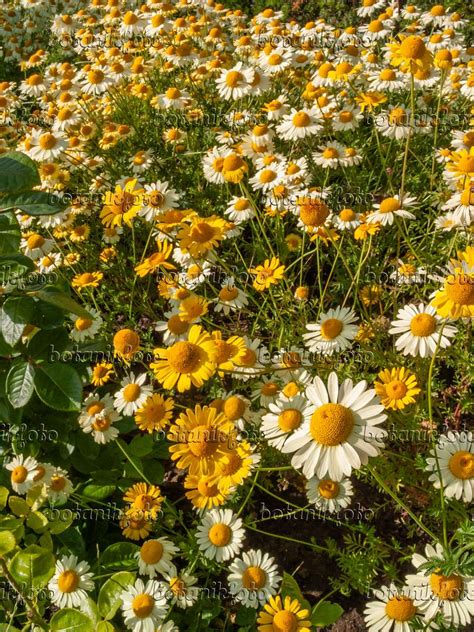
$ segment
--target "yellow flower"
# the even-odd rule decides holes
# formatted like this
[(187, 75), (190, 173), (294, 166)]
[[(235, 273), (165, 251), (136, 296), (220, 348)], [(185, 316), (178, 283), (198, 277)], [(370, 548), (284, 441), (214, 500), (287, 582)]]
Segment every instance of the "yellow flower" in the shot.
[(356, 96), (355, 100), (359, 105), (362, 113), (366, 110), (371, 112), (379, 105), (387, 101), (387, 97), (382, 93), (370, 91), (366, 93), (361, 93), (357, 96)]
[(216, 465), (216, 472), (219, 476), (219, 485), (223, 485), (226, 487), (233, 487), (241, 485), (249, 476), (255, 463), (251, 446), (247, 441), (243, 441), (237, 446), (228, 452)]
[(105, 192), (104, 206), (100, 214), (101, 221), (107, 227), (120, 226), (124, 223), (130, 226), (131, 220), (135, 217), (142, 206), (143, 189), (137, 189), (137, 178), (127, 182), (123, 189), (119, 184), (115, 188), (115, 192)]
[(371, 223), (362, 223), (355, 229), (354, 234), (354, 238), (357, 240), (364, 240), (368, 238), (368, 236), (373, 235), (380, 231), (381, 225), (375, 221)]
[(367, 306), (376, 304), (380, 299), (382, 292), (381, 287), (375, 284), (368, 286), (364, 286), (359, 292), (359, 296), (363, 303)]
[(95, 387), (102, 386), (109, 382), (114, 372), (112, 364), (107, 362), (103, 362), (96, 364), (92, 369), (92, 373), (91, 382)]
[(244, 160), (237, 154), (230, 154), (223, 160), (222, 174), (225, 180), (234, 183), (239, 183), (244, 177), (248, 170), (248, 167)]
[(165, 398), (160, 394), (154, 393), (147, 398), (143, 405), (135, 414), (135, 422), (139, 429), (151, 433), (162, 430), (170, 423), (174, 407), (174, 402), (172, 398)]
[(188, 474), (184, 483), (184, 487), (189, 490), (185, 495), (192, 503), (194, 507), (203, 510), (208, 510), (224, 504), (227, 500), (229, 495), (229, 488), (218, 484), (218, 478), (214, 476), (192, 475)]
[(433, 299), (430, 304), (435, 307), (439, 316), (453, 319), (474, 317), (474, 273), (468, 274), (464, 272), (462, 268), (456, 268), (455, 273), (448, 276), (445, 280), (443, 288), (437, 291)]
[(131, 360), (131, 359), (139, 349), (140, 345), (140, 337), (136, 332), (130, 329), (120, 329), (115, 335), (113, 339), (114, 355), (115, 355), (125, 360)]
[(154, 371), (157, 379), (165, 389), (177, 388), (180, 393), (190, 389), (192, 385), (199, 387), (215, 373), (215, 358), (217, 354), (217, 348), (210, 335), (198, 325), (193, 325), (189, 332), (187, 340), (176, 341), (171, 347), (154, 350), (158, 357), (157, 361), (151, 364), (150, 368)]
[(255, 276), (253, 283), (253, 287), (258, 291), (263, 291), (268, 288), (273, 284), (277, 284), (278, 282), (284, 275), (285, 266), (281, 264), (279, 258), (273, 256), (271, 260), (266, 259), (263, 265), (259, 265), (256, 267), (249, 270), (250, 273)]
[(400, 42), (389, 43), (389, 48), (391, 52), (391, 65), (400, 67), (400, 69), (407, 72), (414, 73), (418, 70), (426, 70), (432, 65), (433, 59), (433, 55), (427, 48), (422, 38), (417, 35), (411, 35), (406, 37)]
[(167, 240), (157, 241), (157, 251), (148, 257), (141, 263), (135, 266), (135, 271), (138, 277), (144, 277), (154, 272), (163, 268), (167, 270), (174, 270), (175, 266), (166, 260), (170, 257), (173, 250), (172, 244), (169, 244)]
[(447, 164), (447, 170), (451, 172), (455, 177), (463, 180), (464, 182), (468, 179), (474, 178), (474, 145), (468, 149), (461, 149), (460, 151), (452, 153), (450, 161)]
[(261, 611), (257, 620), (258, 628), (258, 632), (273, 632), (277, 631), (300, 632), (310, 632), (312, 625), (309, 619), (310, 614), (309, 610), (303, 608), (297, 599), (293, 599), (289, 596), (285, 597), (283, 603), (280, 596), (270, 597), (269, 602), (264, 606), (264, 610)]
[(86, 272), (74, 276), (71, 283), (72, 287), (80, 291), (85, 288), (90, 287), (98, 287), (100, 282), (103, 277), (103, 273), (99, 272)]
[(134, 519), (154, 520), (160, 511), (161, 505), (164, 499), (158, 486), (151, 485), (147, 483), (141, 482), (135, 484), (127, 490), (122, 500), (130, 505), (126, 510), (126, 515)]
[(177, 237), (179, 241), (179, 247), (185, 253), (190, 253), (192, 257), (199, 258), (206, 254), (208, 251), (217, 247), (224, 237), (226, 232), (230, 226), (225, 220), (216, 216), (204, 218), (197, 216), (192, 219), (192, 223), (182, 228)]
[(177, 461), (177, 467), (181, 469), (189, 469), (189, 474), (214, 474), (216, 463), (224, 457), (228, 451), (230, 441), (232, 441), (235, 430), (233, 423), (212, 407), (196, 405), (194, 411), (188, 408), (176, 421), (169, 431), (167, 439), (175, 444), (169, 448), (172, 460)]
[(380, 381), (375, 381), (374, 385), (376, 393), (381, 399), (383, 406), (388, 409), (400, 410), (415, 402), (415, 398), (421, 391), (417, 383), (416, 375), (403, 367), (399, 368), (395, 368), (382, 370), (378, 375)]
[(134, 540), (138, 540), (147, 538), (152, 528), (152, 523), (142, 518), (136, 518), (126, 515), (120, 521), (120, 526), (122, 530), (122, 534), (127, 538)]
[(221, 378), (224, 374), (224, 371), (232, 371), (234, 367), (234, 364), (239, 364), (240, 360), (244, 358), (247, 350), (245, 340), (239, 336), (232, 336), (225, 340), (224, 340), (220, 331), (215, 331), (211, 334), (217, 348), (217, 354), (215, 360), (216, 365), (219, 370), (218, 373)]
[(193, 322), (208, 312), (208, 304), (205, 298), (192, 294), (181, 301), (179, 308), (179, 315), (182, 321)]

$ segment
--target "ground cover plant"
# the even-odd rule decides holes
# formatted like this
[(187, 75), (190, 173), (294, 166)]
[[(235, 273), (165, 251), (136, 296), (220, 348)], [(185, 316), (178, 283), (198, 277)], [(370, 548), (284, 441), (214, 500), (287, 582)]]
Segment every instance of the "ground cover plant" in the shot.
[(474, 485), (473, 404), (470, 375), (474, 305), (474, 248), (471, 244), (474, 209), (474, 50), (469, 43), (468, 3), (416, 5), (365, 0), (350, 11), (301, 23), (274, 7), (251, 15), (212, 0), (171, 2), (110, 0), (54, 2), (23, 0), (0, 6), (0, 574), (0, 631), (44, 630), (165, 632), (219, 630), (250, 632), (472, 630), (474, 625), (474, 531), (471, 518)]

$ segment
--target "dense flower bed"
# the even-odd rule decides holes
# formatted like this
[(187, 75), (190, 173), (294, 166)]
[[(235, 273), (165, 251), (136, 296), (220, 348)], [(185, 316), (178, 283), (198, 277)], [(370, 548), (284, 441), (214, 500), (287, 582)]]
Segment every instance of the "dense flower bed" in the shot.
[(135, 3), (122, 0), (50, 2), (23, 0), (0, 7), (0, 32), (4, 79), (0, 84), (0, 413), (3, 463), (0, 496), (1, 630), (155, 631), (218, 630), (301, 632), (334, 624), (352, 606), (359, 606), (358, 630), (472, 630), (474, 615), (474, 561), (468, 508), (474, 491), (474, 453), (469, 368), (474, 310), (474, 247), (470, 245), (474, 212), (474, 50), (465, 40), (466, 19), (440, 4), (427, 9), (379, 0), (363, 0), (355, 25), (340, 29), (319, 18), (302, 26), (270, 8), (250, 17), (210, 0)]

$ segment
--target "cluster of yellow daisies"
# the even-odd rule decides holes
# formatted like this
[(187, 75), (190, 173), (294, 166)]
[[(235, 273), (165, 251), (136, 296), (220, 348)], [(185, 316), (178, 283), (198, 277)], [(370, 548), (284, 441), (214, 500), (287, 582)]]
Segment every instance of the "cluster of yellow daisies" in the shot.
[[(44, 191), (55, 191), (71, 202), (62, 213), (34, 218), (15, 212), (22, 228), (21, 252), (33, 260), (39, 273), (63, 277), (91, 317), (71, 316), (70, 339), (77, 347), (101, 339), (110, 343), (111, 354), (91, 364), (86, 394), (77, 423), (100, 446), (121, 440), (117, 424), (126, 417), (135, 420), (134, 436), (148, 434), (169, 446), (169, 469), (175, 469), (189, 509), (184, 527), (216, 572), (227, 571), (229, 599), (260, 611), (256, 625), (259, 632), (311, 630), (311, 613), (297, 600), (278, 593), (283, 571), (266, 551), (244, 547), (246, 511), (259, 475), (268, 463), (294, 469), (305, 483), (307, 503), (331, 514), (351, 505), (354, 473), (383, 453), (387, 419), (399, 422), (406, 409), (419, 413), (436, 358), (453, 350), (474, 316), (474, 247), (469, 243), (474, 215), (474, 49), (464, 41), (464, 17), (437, 4), (427, 10), (384, 0), (364, 0), (357, 12), (361, 22), (343, 30), (318, 18), (302, 26), (270, 8), (251, 18), (210, 0), (127, 2), (123, 0), (65, 1), (22, 0), (0, 9), (0, 30), (6, 68), (21, 68), (21, 78), (0, 82), (0, 151), (20, 150), (37, 162)], [(190, 608), (200, 597), (199, 560), (180, 570), (180, 548), (160, 532), (160, 520), (177, 510), (155, 482), (144, 479), (125, 491), (120, 525), (124, 538), (141, 543), (135, 559), (140, 577), (120, 595), (124, 626), (136, 632), (174, 632), (173, 608)], [(426, 574), (422, 567), (403, 587), (383, 586), (364, 613), (369, 631), (432, 629), (468, 627), (474, 614), (474, 579), (458, 575)], [(474, 447), (472, 433), (449, 429), (426, 454), (426, 472), (446, 499), (471, 503), (474, 490)], [(78, 474), (20, 453), (6, 462), (13, 490), (21, 496), (42, 485), (51, 504), (67, 502)], [(80, 609), (96, 584), (88, 563), (73, 555), (59, 557), (49, 586), (55, 606)], [(348, 377), (345, 365), (359, 348), (387, 351), (370, 378)], [(388, 266), (387, 285), (364, 281), (365, 272), (376, 259)], [(436, 542), (412, 558), (415, 568), (447, 552)], [(349, 208), (336, 192), (339, 181), (357, 192)], [(6, 296), (15, 289), (6, 284), (0, 293)]]

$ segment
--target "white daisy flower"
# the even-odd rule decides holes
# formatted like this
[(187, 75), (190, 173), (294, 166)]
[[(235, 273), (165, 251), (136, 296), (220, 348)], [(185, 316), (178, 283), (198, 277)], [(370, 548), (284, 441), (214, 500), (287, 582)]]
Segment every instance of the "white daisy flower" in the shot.
[(380, 203), (374, 205), (375, 210), (366, 219), (367, 223), (380, 223), (383, 225), (392, 225), (395, 217), (401, 217), (409, 219), (415, 219), (415, 215), (406, 209), (413, 206), (416, 201), (416, 198), (405, 195), (401, 201), (398, 194), (391, 197), (384, 198)]
[(67, 147), (69, 142), (64, 138), (60, 132), (55, 132), (55, 133), (44, 131), (44, 129), (36, 129), (31, 132), (30, 147), (28, 154), (34, 160), (46, 162), (53, 161), (61, 156)]
[(336, 226), (339, 230), (353, 230), (359, 226), (361, 222), (360, 219), (360, 214), (349, 208), (344, 208), (331, 218)]
[(385, 91), (390, 92), (404, 89), (407, 85), (406, 77), (401, 73), (391, 68), (384, 68), (372, 74), (369, 74), (368, 79), (370, 85), (370, 89), (376, 91)]
[(304, 109), (298, 110), (293, 108), (290, 113), (283, 116), (281, 122), (277, 128), (277, 133), (285, 140), (295, 140), (305, 138), (309, 136), (317, 134), (322, 128), (320, 120), (320, 112), (315, 107), (308, 109)]
[[(445, 497), (454, 498), (470, 504), (474, 496), (474, 445), (472, 433), (460, 433), (448, 432), (447, 435), (441, 435), (436, 446), (436, 458), (433, 449), (431, 453), (431, 457), (427, 459), (427, 470), (433, 472), (429, 478), (434, 484), (435, 488), (439, 489), (442, 481)], [(438, 463), (441, 474), (441, 481), (438, 470)]]
[(238, 225), (254, 217), (256, 213), (254, 208), (247, 197), (233, 196), (229, 202), (224, 214), (233, 222)]
[(144, 542), (135, 556), (138, 561), (139, 569), (139, 573), (143, 575), (148, 575), (152, 580), (156, 575), (166, 573), (170, 568), (173, 557), (180, 551), (172, 542), (165, 537), (159, 538), (151, 539)]
[(452, 216), (456, 218), (460, 224), (469, 225), (474, 222), (474, 188), (469, 185), (461, 191), (455, 193), (442, 207), (443, 210), (451, 211)]
[(226, 100), (236, 100), (250, 93), (255, 74), (254, 68), (244, 67), (243, 62), (238, 62), (235, 66), (230, 69), (224, 69), (216, 80), (217, 89), (220, 97)]
[(229, 568), (228, 582), (230, 591), (234, 598), (244, 606), (253, 608), (257, 608), (267, 602), (271, 596), (276, 594), (281, 577), (278, 573), (278, 569), (274, 559), (270, 555), (259, 550), (252, 549), (243, 553), (242, 558), (238, 558), (233, 561)]
[(88, 424), (89, 422), (94, 420), (95, 416), (103, 412), (109, 412), (113, 411), (113, 400), (111, 395), (107, 394), (103, 396), (92, 394), (87, 397), (83, 403), (81, 412), (78, 420), (81, 427)]
[(162, 620), (166, 615), (167, 609), (167, 604), (165, 596), (166, 592), (166, 588), (163, 583), (154, 580), (150, 580), (145, 584), (141, 579), (137, 579), (135, 583), (122, 592), (120, 596), (122, 603), (121, 607), (127, 628), (136, 632), (155, 632), (156, 626), (160, 624)]
[(95, 442), (103, 445), (117, 438), (119, 431), (113, 424), (121, 419), (118, 413), (114, 411), (107, 411), (103, 410), (90, 419), (86, 423), (82, 423), (82, 428), (85, 433), (91, 433)]
[(347, 478), (340, 481), (334, 481), (327, 478), (322, 480), (312, 476), (307, 482), (306, 487), (306, 491), (309, 503), (313, 504), (319, 509), (330, 513), (334, 513), (341, 509), (349, 506), (353, 495), (353, 487), (351, 481)]
[(331, 355), (335, 352), (343, 351), (350, 347), (358, 331), (358, 326), (354, 324), (357, 318), (353, 311), (349, 308), (339, 306), (334, 309), (331, 309), (321, 315), (318, 323), (309, 323), (305, 326), (309, 333), (303, 334), (303, 338), (306, 346), (310, 352), (319, 353), (326, 355)]
[(436, 309), (429, 305), (420, 304), (417, 306), (410, 304), (398, 310), (396, 318), (391, 324), (390, 334), (399, 336), (395, 343), (396, 349), (406, 355), (425, 357), (432, 357), (438, 344), (441, 349), (447, 348), (452, 343), (449, 339), (457, 333), (456, 328), (450, 325), (445, 325), (441, 335), (442, 320), (436, 313)]
[(385, 4), (383, 0), (362, 0), (362, 6), (357, 9), (357, 15), (360, 17), (367, 17), (383, 9), (384, 5)]
[(138, 409), (142, 407), (146, 400), (153, 390), (150, 385), (144, 385), (147, 378), (146, 372), (136, 377), (133, 373), (123, 379), (121, 383), (122, 388), (114, 395), (114, 406), (116, 410), (126, 416), (133, 415)]
[(35, 484), (35, 475), (37, 474), (38, 466), (38, 462), (33, 457), (29, 456), (25, 457), (22, 453), (21, 455), (14, 456), (12, 460), (4, 466), (5, 468), (11, 472), (10, 478), (12, 487), (15, 492), (22, 495), (27, 493)]
[(351, 379), (346, 379), (340, 386), (336, 375), (333, 371), (329, 376), (327, 388), (318, 376), (306, 390), (306, 395), (314, 406), (309, 423), (305, 423), (287, 441), (282, 449), (284, 453), (294, 453), (291, 463), (297, 469), (301, 469), (307, 478), (315, 476), (321, 479), (327, 477), (339, 482), (344, 476), (350, 476), (353, 469), (357, 469), (368, 463), (369, 456), (378, 456), (386, 431), (378, 427), (387, 417), (374, 389), (367, 390), (367, 381), (360, 381), (354, 386)]
[(103, 323), (103, 321), (98, 311), (92, 308), (87, 308), (93, 318), (77, 317), (71, 318), (74, 322), (74, 326), (69, 336), (76, 342), (81, 342), (89, 338), (93, 338), (99, 331)]
[(166, 321), (158, 321), (154, 326), (155, 331), (163, 332), (163, 340), (166, 345), (172, 344), (187, 337), (187, 333), (190, 327), (190, 322), (181, 318), (177, 310), (175, 311), (171, 311), (164, 314)]
[(336, 141), (332, 141), (323, 146), (320, 146), (317, 151), (312, 154), (313, 159), (316, 164), (325, 168), (337, 168), (345, 158), (345, 147)]
[(288, 111), (287, 97), (284, 93), (269, 102), (265, 103), (263, 109), (267, 114), (267, 119), (270, 121), (277, 121), (281, 119)]
[(406, 139), (411, 132), (412, 128), (410, 122), (410, 111), (403, 106), (397, 106), (380, 113), (375, 117), (374, 122), (377, 129), (383, 136), (397, 140), (401, 140)]
[(235, 286), (233, 277), (225, 279), (218, 294), (214, 308), (215, 313), (221, 312), (227, 316), (230, 312), (234, 312), (243, 308), (248, 305), (248, 300), (244, 292)]
[(209, 182), (216, 184), (223, 184), (226, 182), (222, 172), (225, 158), (228, 153), (228, 148), (224, 147), (220, 148), (214, 147), (205, 154), (202, 160), (202, 164), (204, 176)]
[(40, 233), (32, 233), (22, 238), (20, 246), (24, 254), (34, 260), (36, 260), (49, 254), (55, 246), (55, 243), (53, 239), (43, 237)]
[(240, 552), (245, 535), (245, 531), (242, 525), (242, 520), (235, 515), (231, 509), (214, 509), (205, 513), (200, 525), (197, 527), (196, 537), (199, 548), (208, 559), (215, 560), (219, 563), (226, 561), (234, 557)]
[(179, 194), (171, 187), (168, 182), (157, 181), (152, 184), (145, 185), (145, 192), (142, 198), (143, 205), (138, 214), (147, 221), (152, 221), (161, 213), (165, 212), (178, 206)]
[(180, 609), (185, 609), (190, 607), (198, 600), (200, 588), (194, 585), (197, 583), (197, 578), (186, 572), (179, 573), (174, 565), (171, 563), (167, 570), (163, 575), (168, 585), (166, 590), (166, 594), (169, 602), (173, 605), (177, 605)]
[(81, 604), (87, 599), (87, 593), (94, 589), (93, 573), (88, 572), (90, 568), (88, 563), (84, 561), (79, 562), (75, 555), (63, 556), (56, 562), (54, 575), (47, 585), (52, 594), (52, 602), (60, 608), (80, 608)]
[(264, 71), (270, 75), (276, 74), (282, 71), (292, 65), (293, 51), (289, 48), (278, 47), (276, 48), (271, 48), (268, 51), (264, 48), (260, 53), (258, 59), (258, 64)]
[(359, 125), (363, 117), (359, 109), (353, 106), (348, 105), (336, 113), (334, 117), (331, 121), (335, 131), (347, 131), (356, 129)]
[[(408, 575), (406, 581), (411, 590), (415, 605), (423, 615), (426, 621), (432, 620), (438, 613), (442, 613), (445, 622), (449, 625), (458, 627), (469, 625), (474, 614), (474, 578), (461, 576), (455, 573), (449, 576), (436, 572), (427, 575), (421, 570), (415, 575)], [(425, 556), (415, 553), (412, 558), (412, 562), (416, 569), (434, 558), (444, 559), (444, 552), (441, 544), (437, 544), (435, 548), (429, 544), (425, 546)]]
[(67, 500), (67, 499), (73, 490), (73, 486), (67, 475), (67, 472), (63, 469), (55, 466), (54, 469), (51, 473), (50, 479), (47, 485), (47, 493), (51, 503), (54, 504), (57, 502), (61, 503)]
[(364, 613), (365, 622), (369, 632), (412, 632), (413, 628), (411, 624), (416, 621), (417, 611), (411, 591), (409, 587), (404, 587), (399, 590), (393, 583), (389, 587), (384, 586), (374, 592), (375, 601), (371, 601), (367, 603)]
[(291, 398), (278, 397), (275, 402), (271, 401), (268, 404), (269, 411), (262, 418), (261, 430), (269, 444), (277, 449), (281, 450), (290, 436), (305, 422), (308, 423), (311, 417), (312, 407), (310, 403), (301, 395), (297, 395)]

